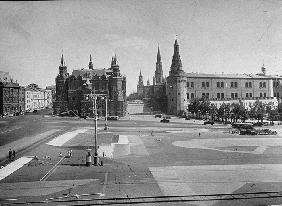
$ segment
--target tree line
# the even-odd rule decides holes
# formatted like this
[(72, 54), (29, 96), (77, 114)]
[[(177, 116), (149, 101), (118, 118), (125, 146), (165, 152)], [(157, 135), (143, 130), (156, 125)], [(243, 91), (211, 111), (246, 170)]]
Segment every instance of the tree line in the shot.
[(244, 106), (243, 102), (239, 101), (238, 103), (222, 103), (219, 108), (215, 104), (211, 103), (208, 99), (204, 98), (196, 98), (191, 100), (190, 104), (188, 106), (188, 110), (190, 114), (191, 114), (193, 118), (201, 118), (199, 119), (208, 118), (217, 121), (228, 122), (226, 121), (235, 122), (239, 120), (243, 122), (250, 118), (256, 119), (259, 121), (263, 121), (264, 116), (268, 116), (270, 120), (282, 120), (281, 116), (279, 114), (280, 107), (274, 107), (272, 103), (264, 103), (258, 100), (253, 103), (249, 103), (248, 109)]

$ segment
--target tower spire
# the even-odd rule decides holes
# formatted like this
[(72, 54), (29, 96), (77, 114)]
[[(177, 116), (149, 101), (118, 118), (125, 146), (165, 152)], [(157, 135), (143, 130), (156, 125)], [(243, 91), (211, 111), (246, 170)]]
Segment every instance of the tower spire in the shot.
[(161, 56), (159, 47), (159, 43), (158, 45), (157, 60), (156, 64), (155, 77), (154, 76), (155, 80), (155, 84), (162, 84), (163, 82), (163, 72), (162, 67)]
[(64, 59), (63, 54), (62, 52), (61, 61), (61, 66), (64, 66)]
[(93, 70), (93, 66), (91, 53), (90, 55), (89, 68), (89, 69)]
[(157, 58), (157, 62), (161, 62), (161, 57), (160, 53), (159, 44), (158, 45), (158, 49)]
[(174, 45), (174, 52), (172, 60), (171, 69), (172, 72), (178, 71), (182, 71), (182, 64), (179, 52), (179, 45), (176, 37)]

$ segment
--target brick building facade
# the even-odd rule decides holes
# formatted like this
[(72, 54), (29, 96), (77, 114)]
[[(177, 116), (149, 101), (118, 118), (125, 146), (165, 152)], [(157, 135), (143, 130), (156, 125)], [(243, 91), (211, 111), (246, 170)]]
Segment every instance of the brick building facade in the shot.
[(91, 55), (90, 56), (89, 68), (87, 69), (74, 70), (70, 76), (67, 71), (67, 67), (62, 54), (61, 63), (59, 67), (59, 73), (56, 79), (56, 89), (55, 100), (53, 103), (54, 114), (60, 114), (71, 110), (78, 115), (83, 116), (93, 116), (93, 101), (90, 94), (94, 94), (98, 95), (97, 104), (97, 114), (104, 117), (106, 109), (106, 100), (108, 107), (108, 115), (123, 116), (126, 114), (126, 77), (121, 75), (116, 56), (112, 57), (111, 67), (107, 69), (94, 69), (93, 66)]
[(22, 89), (17, 82), (14, 81), (10, 76), (8, 72), (4, 72), (0, 71), (0, 115), (17, 115), (24, 112), (24, 101), (22, 101), (22, 93)]

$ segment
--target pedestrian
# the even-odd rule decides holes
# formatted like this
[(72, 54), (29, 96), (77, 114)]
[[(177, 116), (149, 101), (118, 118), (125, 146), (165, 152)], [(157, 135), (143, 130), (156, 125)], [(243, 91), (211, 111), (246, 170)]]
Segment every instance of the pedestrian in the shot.
[(199, 131), (199, 138), (201, 134), (200, 133)]
[(59, 156), (62, 157), (62, 152), (61, 153), (60, 151)]
[(72, 150), (69, 151), (69, 155), (71, 158), (72, 154)]
[(15, 150), (13, 150), (13, 158), (15, 158), (16, 154)]
[(12, 158), (12, 150), (10, 148), (9, 153), (9, 160), (13, 159)]

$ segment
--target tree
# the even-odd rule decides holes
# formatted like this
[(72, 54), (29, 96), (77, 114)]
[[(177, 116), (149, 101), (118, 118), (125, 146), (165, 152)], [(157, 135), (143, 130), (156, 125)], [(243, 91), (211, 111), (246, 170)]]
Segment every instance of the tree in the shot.
[(210, 104), (210, 107), (209, 112), (211, 116), (211, 119), (214, 120), (216, 115), (218, 114), (218, 110), (215, 104)]
[(195, 114), (199, 115), (196, 117), (200, 118), (199, 114), (200, 115), (207, 115), (205, 114), (209, 113), (210, 109), (210, 101), (206, 100), (208, 99), (203, 98), (199, 99), (200, 98), (195, 98), (191, 100), (189, 105), (188, 106), (188, 111), (192, 113), (194, 118)]
[(210, 110), (210, 100), (209, 102), (206, 98), (202, 98), (201, 100), (200, 98), (200, 107), (199, 109), (201, 114), (204, 115), (208, 114)]
[(247, 116), (247, 112), (245, 108), (241, 102), (239, 103), (233, 103), (231, 106), (232, 110), (231, 108), (232, 115), (231, 118), (231, 122), (233, 118), (233, 122), (237, 122), (239, 118), (240, 119), (244, 122), (246, 120)]
[(259, 121), (260, 119), (262, 123), (264, 115), (265, 113), (266, 115), (266, 108), (265, 103), (264, 105), (261, 101), (257, 100), (258, 101), (254, 102), (253, 106), (251, 107), (250, 112), (251, 116), (257, 119)]
[(194, 118), (196, 113), (197, 114), (200, 108), (200, 104), (201, 104), (199, 99), (197, 98), (195, 98), (191, 100), (189, 105), (188, 106), (188, 111), (192, 113), (193, 115)]
[(218, 113), (220, 119), (221, 117), (221, 120), (227, 122), (228, 117), (229, 119), (230, 113), (230, 104), (227, 104), (223, 103), (222, 105), (221, 103), (219, 110), (218, 108)]

